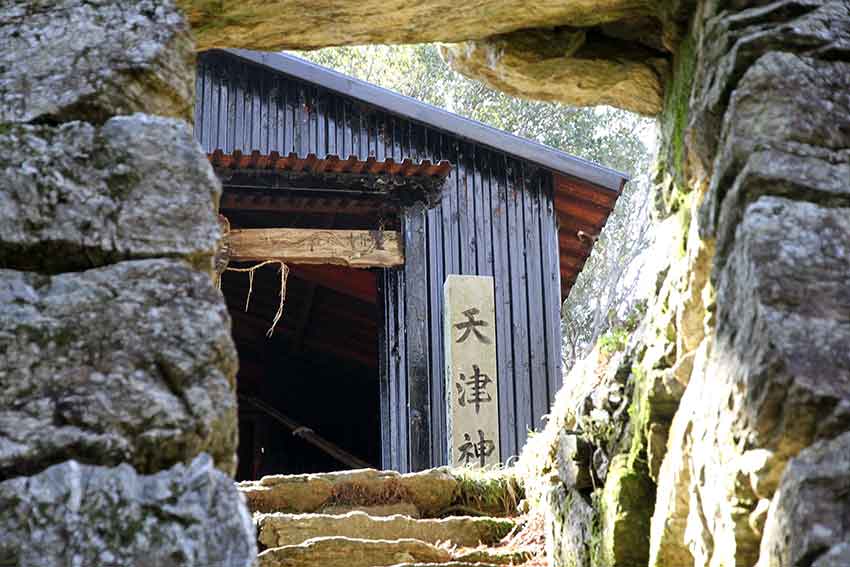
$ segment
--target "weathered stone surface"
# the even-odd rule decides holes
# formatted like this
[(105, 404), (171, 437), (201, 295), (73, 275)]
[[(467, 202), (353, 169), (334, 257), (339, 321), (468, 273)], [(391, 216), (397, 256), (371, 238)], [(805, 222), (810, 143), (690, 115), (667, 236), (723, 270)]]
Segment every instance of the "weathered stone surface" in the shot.
[(638, 44), (608, 37), (603, 38), (572, 28), (559, 28), (552, 30), (527, 30), (442, 47), (441, 53), (452, 67), (467, 76), (485, 82), (494, 88), (518, 97), (566, 103), (577, 106), (606, 104), (648, 115), (655, 115), (660, 112), (664, 94), (663, 79), (667, 64), (663, 54)]
[(266, 550), (259, 555), (259, 567), (309, 567), (319, 565), (326, 567), (381, 567), (413, 562), (434, 563), (444, 563), (452, 560), (452, 554), (446, 549), (413, 539), (387, 540), (372, 540), (341, 537), (323, 537), (310, 540), (302, 544), (286, 546)]
[(617, 455), (612, 461), (601, 499), (601, 533), (600, 554), (603, 564), (615, 566), (646, 565), (649, 542), (646, 537), (646, 531), (652, 512), (655, 497), (653, 484), (646, 475), (635, 471), (629, 462), (628, 455)]
[(784, 472), (780, 485), (771, 503), (761, 544), (761, 553), (757, 567), (787, 567), (806, 565), (821, 567), (850, 564), (850, 524), (847, 520), (850, 505), (850, 431), (832, 440), (818, 443), (800, 452), (798, 456), (790, 461)]
[(771, 53), (760, 58), (745, 74), (732, 97), (728, 119), (724, 127), (721, 151), (703, 211), (707, 220), (705, 230), (718, 239), (717, 256), (718, 268), (722, 267), (744, 208), (765, 193), (807, 200), (830, 206), (850, 206), (850, 186), (846, 183), (850, 172), (850, 123), (834, 118), (850, 114), (850, 99), (846, 94), (850, 88), (850, 64), (809, 58), (787, 53)]
[(708, 357), (698, 354), (695, 369), (671, 428), (669, 452), (660, 472), (652, 538), (651, 566), (678, 564), (753, 564), (758, 557), (759, 529), (749, 521), (762, 499), (771, 498), (787, 461), (814, 441), (831, 438), (850, 427), (850, 317), (850, 304), (846, 299), (850, 281), (850, 228), (845, 221), (850, 209), (821, 207), (815, 204), (775, 197), (762, 197), (746, 209), (719, 281), (716, 339)]
[(267, 514), (256, 517), (260, 544), (268, 548), (302, 543), (311, 538), (327, 536), (337, 536), (353, 538), (385, 540), (402, 539), (416, 539), (430, 543), (448, 542), (461, 546), (476, 546), (481, 543), (488, 545), (495, 543), (508, 534), (515, 525), (513, 520), (481, 517), (455, 517), (418, 520), (399, 515), (387, 517), (372, 517), (362, 512), (352, 512), (344, 515), (302, 514)]
[(343, 515), (352, 512), (362, 512), (373, 517), (383, 517), (397, 515), (401, 515), (416, 519), (422, 515), (414, 504), (407, 502), (397, 502), (392, 504), (362, 505), (329, 505), (321, 507), (318, 511), (318, 513), (330, 515)]
[(236, 428), (235, 374), (236, 360), (227, 311), (209, 276), (176, 259), (125, 262), (102, 268), (53, 276), (0, 269), (0, 478), (31, 473), (69, 459), (104, 465), (131, 464), (142, 473), (150, 473), (186, 461), (203, 451), (211, 453), (220, 469), (232, 474), (235, 466)]
[(296, 0), (270, 3), (260, 0), (229, 1), (214, 3), (204, 0), (176, 0), (186, 12), (200, 50), (215, 47), (239, 47), (273, 51), (283, 49), (312, 49), (329, 46), (374, 43), (422, 43), (442, 41), (453, 42), (480, 38), (521, 29), (565, 25), (582, 27), (638, 18), (666, 11), (641, 0), (576, 0), (569, 2), (554, 0), (535, 0), (520, 4), (507, 0), (489, 0), (470, 3), (460, 3), (447, 0), (429, 0), (412, 3), (401, 0), (353, 2), (349, 0), (326, 0), (307, 2)]
[(215, 213), (221, 191), (220, 184), (185, 122), (140, 114), (110, 119), (100, 128), (78, 122), (55, 126), (9, 125), (0, 132), (0, 146), (5, 160), (0, 168), (0, 267), (49, 272), (85, 269), (128, 259), (160, 257), (183, 257), (198, 268), (209, 272), (220, 235)]
[(248, 567), (254, 564), (256, 552), (251, 521), (241, 497), (229, 478), (216, 469), (208, 455), (201, 455), (188, 465), (181, 464), (151, 476), (141, 475), (126, 463), (114, 468), (84, 465), (71, 461), (55, 465), (33, 477), (19, 477), (0, 483), (0, 564), (33, 567), (52, 567), (69, 565), (104, 566)]
[[(781, 0), (739, 11), (723, 11), (715, 15), (709, 14), (701, 34), (701, 55), (695, 81), (696, 88), (691, 113), (691, 147), (708, 172), (717, 153), (723, 120), (732, 92), (738, 88), (738, 82), (750, 66), (763, 55), (771, 51), (805, 54), (826, 59), (850, 49), (850, 28), (846, 25), (850, 16), (850, 7), (844, 0)], [(834, 81), (847, 81), (846, 77), (832, 74), (824, 69), (814, 82), (807, 81), (808, 72), (780, 74), (772, 77), (793, 88), (779, 89), (760, 104), (766, 109), (770, 108), (780, 116), (786, 103), (777, 105), (777, 94), (788, 101), (795, 99), (810, 105), (821, 104), (822, 96), (813, 96), (811, 90)], [(761, 125), (771, 124), (771, 128), (758, 132), (780, 140), (780, 133), (772, 130), (773, 126), (785, 123), (795, 130), (809, 119), (826, 120), (833, 112), (805, 112), (801, 110), (785, 114), (782, 121), (764, 120)], [(737, 125), (738, 131), (747, 132), (754, 124), (747, 120)], [(835, 91), (832, 96), (835, 101), (841, 99), (841, 91)]]
[(251, 510), (258, 512), (285, 512), (300, 513), (313, 512), (327, 505), (366, 505), (405, 502), (413, 503), (424, 517), (433, 516), (453, 503), (458, 490), (458, 481), (444, 469), (433, 469), (419, 473), (401, 474), (391, 471), (378, 471), (370, 469), (330, 473), (299, 475), (279, 475), (267, 476), (258, 481), (241, 482), (237, 485), (246, 497)]
[(591, 567), (592, 554), (591, 549), (593, 538), (592, 527), (597, 514), (594, 508), (575, 490), (556, 485), (551, 489), (544, 506), (545, 515), (544, 522), (546, 537), (546, 557), (549, 565), (553, 567)]
[(147, 0), (125, 3), (102, 0), (15, 0), (4, 3), (0, 22), (0, 122), (58, 121), (83, 120), (101, 123), (111, 116), (139, 112), (190, 119), (194, 100), (194, 53), (188, 27), (171, 0)]

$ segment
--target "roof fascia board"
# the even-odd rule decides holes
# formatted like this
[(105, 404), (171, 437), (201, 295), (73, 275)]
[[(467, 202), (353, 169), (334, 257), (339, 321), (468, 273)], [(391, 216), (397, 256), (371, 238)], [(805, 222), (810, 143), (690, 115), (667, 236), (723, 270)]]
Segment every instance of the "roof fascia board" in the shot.
[(276, 71), (382, 108), (392, 113), (527, 160), (563, 174), (576, 177), (590, 183), (619, 193), (629, 177), (625, 174), (500, 130), (369, 83), (348, 76), (290, 55), (241, 49), (216, 49), (209, 52), (223, 52), (247, 61)]

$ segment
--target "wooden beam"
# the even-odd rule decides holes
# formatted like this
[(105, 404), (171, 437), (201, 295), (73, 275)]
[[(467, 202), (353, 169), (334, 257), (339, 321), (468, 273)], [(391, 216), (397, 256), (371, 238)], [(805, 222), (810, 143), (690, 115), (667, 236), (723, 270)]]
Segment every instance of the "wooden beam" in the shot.
[(404, 259), (400, 235), (393, 231), (343, 230), (277, 228), (273, 229), (233, 229), (230, 233), (231, 262), (277, 260), (294, 264), (333, 264), (357, 268), (392, 267), (404, 265)]

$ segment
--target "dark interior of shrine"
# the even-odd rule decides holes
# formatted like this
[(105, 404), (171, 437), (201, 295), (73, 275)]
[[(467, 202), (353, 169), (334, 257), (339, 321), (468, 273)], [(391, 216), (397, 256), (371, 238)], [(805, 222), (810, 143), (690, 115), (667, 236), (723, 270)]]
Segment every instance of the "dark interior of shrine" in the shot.
[[(240, 431), (238, 480), (249, 480), (272, 474), (320, 472), (357, 468), (319, 449), (302, 435), (306, 428), (342, 450), (375, 467), (381, 464), (378, 358), (380, 319), (377, 285), (380, 270), (354, 269), (330, 265), (290, 265), (282, 316), (270, 338), (267, 334), (279, 306), (281, 278), (279, 264), (270, 264), (256, 270), (251, 287), (248, 273), (228, 271), (222, 277), (222, 288), (233, 323), (233, 335), (239, 355), (240, 368), (237, 377)], [(241, 214), (227, 215), (235, 226), (265, 227), (273, 223)], [(237, 263), (229, 267), (247, 267), (254, 264)], [(250, 287), (251, 295), (247, 310), (245, 306)]]

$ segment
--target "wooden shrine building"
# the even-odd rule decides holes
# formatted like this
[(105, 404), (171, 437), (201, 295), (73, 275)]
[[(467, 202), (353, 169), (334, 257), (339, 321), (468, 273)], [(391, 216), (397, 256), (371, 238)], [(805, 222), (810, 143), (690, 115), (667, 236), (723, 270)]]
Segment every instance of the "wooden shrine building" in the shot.
[(199, 55), (194, 131), (225, 187), (220, 207), (231, 227), (231, 267), (248, 267), (266, 259), (283, 259), (289, 269), (282, 315), (271, 337), (266, 335), (278, 310), (282, 273), (272, 264), (249, 274), (227, 270), (221, 278), (240, 358), (240, 479), (255, 478), (263, 474), (328, 470), (366, 465), (408, 472), (447, 463), (443, 288), (451, 274), (492, 276), (495, 309), (496, 365), (498, 369), (499, 449), (503, 461), (519, 452), (530, 429), (539, 429), (561, 383), (560, 309), (627, 179), (622, 174), (290, 56), (241, 50), (212, 50)]

